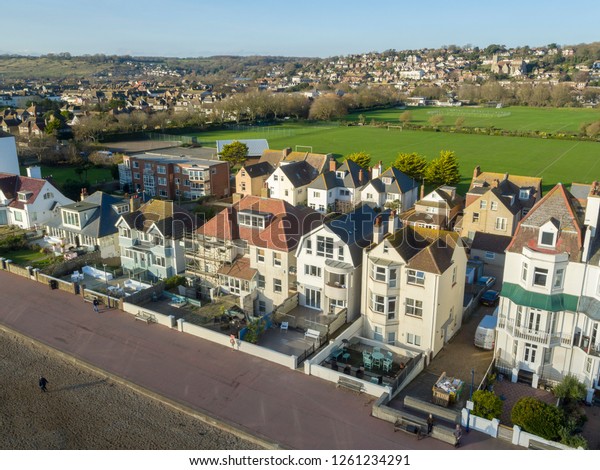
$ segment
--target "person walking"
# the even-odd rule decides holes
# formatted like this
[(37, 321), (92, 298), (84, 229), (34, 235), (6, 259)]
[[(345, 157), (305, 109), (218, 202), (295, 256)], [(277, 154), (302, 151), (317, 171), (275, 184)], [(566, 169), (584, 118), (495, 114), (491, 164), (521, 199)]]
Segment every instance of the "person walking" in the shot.
[(456, 427), (453, 433), (453, 434), (455, 438), (455, 442), (454, 447), (458, 448), (459, 446), (462, 435), (462, 432), (460, 424), (456, 424)]
[(46, 386), (49, 382), (48, 381), (45, 377), (41, 376), (39, 380), (39, 386), (42, 392), (47, 392), (47, 390)]
[(94, 298), (92, 304), (93, 302), (93, 308), (94, 312), (99, 313), (99, 302), (97, 298)]
[(431, 434), (433, 427), (434, 420), (432, 414), (429, 414), (427, 420), (427, 433), (428, 435)]
[(232, 347), (232, 350), (235, 350), (236, 340), (235, 336), (232, 333), (230, 336), (230, 343)]

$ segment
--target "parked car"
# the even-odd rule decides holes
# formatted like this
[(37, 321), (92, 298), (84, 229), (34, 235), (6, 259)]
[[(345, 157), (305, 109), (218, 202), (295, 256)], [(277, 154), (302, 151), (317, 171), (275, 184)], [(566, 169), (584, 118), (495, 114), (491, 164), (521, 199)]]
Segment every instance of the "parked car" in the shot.
[(480, 285), (490, 288), (490, 287), (494, 286), (495, 282), (496, 282), (496, 278), (491, 276), (482, 276), (478, 278), (477, 284)]
[(481, 297), (479, 302), (483, 305), (490, 306), (494, 306), (498, 303), (499, 299), (499, 291), (491, 290), (487, 290)]

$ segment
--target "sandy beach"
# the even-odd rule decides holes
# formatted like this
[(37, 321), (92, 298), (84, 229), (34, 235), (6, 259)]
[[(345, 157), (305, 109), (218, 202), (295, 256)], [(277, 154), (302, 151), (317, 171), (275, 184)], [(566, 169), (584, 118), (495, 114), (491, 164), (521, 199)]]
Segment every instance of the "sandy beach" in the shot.
[[(47, 449), (54, 450), (89, 449), (104, 450), (127, 449), (155, 450), (166, 449), (189, 450), (198, 449), (258, 449), (256, 445), (232, 434), (207, 424), (195, 417), (141, 394), (126, 386), (114, 382), (51, 352), (47, 348), (0, 330), (0, 439), (0, 449)], [(37, 385), (41, 374), (49, 381), (47, 393), (43, 393)]]

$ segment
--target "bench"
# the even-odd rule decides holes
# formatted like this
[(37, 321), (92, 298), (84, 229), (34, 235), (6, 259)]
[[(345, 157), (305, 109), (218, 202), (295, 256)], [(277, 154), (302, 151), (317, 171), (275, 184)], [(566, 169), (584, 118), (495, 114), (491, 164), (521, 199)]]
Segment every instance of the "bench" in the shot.
[(305, 338), (309, 338), (314, 340), (318, 340), (319, 339), (321, 335), (319, 331), (310, 329), (306, 329), (308, 330), (304, 333)]
[(156, 319), (154, 315), (142, 311), (138, 311), (138, 314), (135, 315), (135, 320), (145, 321), (148, 324), (152, 323), (156, 323)]
[(422, 438), (424, 434), (422, 430), (422, 425), (416, 422), (409, 420), (405, 418), (399, 418), (394, 424), (394, 432), (398, 431), (400, 430), (410, 434), (416, 435), (418, 440)]
[(342, 387), (356, 392), (360, 394), (360, 393), (364, 391), (364, 387), (362, 383), (358, 381), (345, 377), (339, 377), (336, 388)]

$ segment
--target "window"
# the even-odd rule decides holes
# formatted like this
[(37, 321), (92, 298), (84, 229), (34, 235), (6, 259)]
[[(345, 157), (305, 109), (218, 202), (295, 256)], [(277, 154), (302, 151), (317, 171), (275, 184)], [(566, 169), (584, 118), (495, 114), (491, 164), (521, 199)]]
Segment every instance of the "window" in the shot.
[(311, 239), (307, 239), (306, 242), (306, 250), (307, 254), (312, 254), (312, 241)]
[(491, 201), (490, 206), (490, 207), (492, 211), (496, 211), (498, 206), (497, 207), (497, 202), (493, 201)]
[(289, 191), (286, 189), (284, 192), (285, 196), (289, 196)]
[(423, 313), (423, 301), (407, 298), (405, 307), (405, 314), (413, 316), (422, 317)]
[(260, 313), (266, 313), (266, 302), (264, 301), (260, 301), (259, 299), (258, 304), (258, 309)]
[(125, 227), (119, 227), (119, 236), (126, 238), (131, 238), (131, 232), (129, 228)]
[(158, 180), (158, 185), (166, 186), (167, 182), (166, 178), (163, 177), (159, 177)]
[(495, 259), (496, 254), (493, 252), (486, 251), (485, 254), (485, 258), (491, 260)]
[(311, 276), (321, 277), (321, 268), (317, 266), (309, 265), (305, 265), (305, 274)]
[(481, 200), (479, 205), (480, 209), (486, 209), (487, 207), (487, 201), (485, 200)]
[(273, 255), (273, 266), (278, 267), (280, 267), (282, 264), (281, 258), (281, 254), (279, 253), (274, 252)]
[(313, 197), (315, 198), (319, 198), (320, 196), (320, 192), (316, 191), (313, 191)]
[(388, 332), (387, 339), (387, 344), (395, 345), (395, 332)]
[(367, 193), (366, 196), (367, 199), (373, 199), (373, 194), (371, 193)]
[(317, 236), (317, 251), (316, 255), (321, 257), (325, 257), (329, 259), (333, 259), (333, 238), (329, 237)]
[[(79, 227), (79, 215), (78, 213), (63, 211), (62, 216), (63, 214), (63, 222), (64, 224)], [(15, 214), (16, 216), (16, 211)]]
[(383, 339), (383, 332), (382, 327), (378, 326), (375, 326), (374, 329), (374, 339), (377, 341), (382, 341)]
[(553, 287), (559, 289), (563, 287), (564, 269), (565, 268), (561, 268), (556, 271), (555, 276)]
[(586, 360), (585, 369), (586, 373), (588, 373), (588, 375), (591, 371), (592, 365), (592, 360), (589, 356)]
[(513, 343), (512, 355), (516, 358), (517, 354), (518, 346), (518, 341), (516, 340), (514, 340)]
[(157, 168), (157, 173), (162, 174), (166, 174), (166, 167), (161, 165), (158, 165)]
[(479, 214), (478, 212), (474, 212), (472, 215), (472, 222), (474, 223), (478, 223), (479, 221)]
[(239, 225), (248, 227), (253, 228), (258, 228), (262, 229), (266, 226), (268, 219), (270, 215), (265, 213), (259, 213), (261, 214), (246, 212), (248, 211), (239, 211), (237, 218)]
[(338, 249), (338, 260), (340, 261), (344, 261), (344, 248), (343, 246), (339, 246)]
[(49, 192), (47, 194), (46, 192), (43, 196), (44, 199), (50, 199), (54, 197), (53, 194), (54, 193)]
[(420, 285), (424, 285), (425, 277), (425, 273), (421, 271), (418, 271), (409, 269), (408, 271), (407, 269), (407, 283), (409, 284)]
[(384, 313), (385, 311), (385, 297), (383, 296), (378, 295), (374, 294), (371, 294), (371, 303), (370, 307), (372, 311), (379, 313)]
[(506, 231), (507, 224), (507, 220), (506, 218), (498, 217), (497, 219), (496, 217), (495, 228), (497, 230), (502, 231)]
[(525, 200), (529, 199), (529, 189), (520, 189), (519, 194), (519, 199), (521, 200)]
[(136, 172), (133, 175), (134, 179), (140, 179), (140, 173)]
[(395, 288), (397, 285), (397, 269), (395, 268), (390, 268), (389, 271), (389, 277), (388, 284), (390, 288)]
[(456, 266), (453, 267), (452, 278), (452, 283), (453, 285), (456, 284), (457, 274), (457, 270)]
[(551, 232), (542, 232), (540, 237), (540, 241), (539, 244), (541, 245), (550, 246), (554, 246), (554, 236), (555, 234)]
[(264, 289), (266, 285), (265, 276), (258, 274), (258, 288), (263, 289)]
[(180, 168), (177, 166), (174, 167), (174, 172), (176, 173), (180, 173)]
[(387, 244), (385, 242), (383, 245), (382, 251), (384, 254), (388, 254), (389, 252), (389, 248)]
[(273, 177), (274, 181), (278, 181), (279, 179), (277, 174), (276, 173)]
[(395, 319), (397, 298), (395, 296), (393, 297), (388, 297), (387, 302), (387, 320), (391, 320)]
[(187, 178), (185, 181), (184, 179), (184, 186), (190, 186), (190, 182)]
[(167, 197), (167, 195), (168, 195), (166, 190), (162, 189), (160, 189), (159, 192), (159, 196), (163, 197)]
[(323, 204), (319, 204), (318, 211), (320, 212), (324, 212), (325, 210), (325, 206)]
[(137, 161), (133, 161), (133, 168), (139, 168), (139, 162)]
[(257, 249), (257, 262), (264, 263), (265, 259), (265, 253), (263, 249)]
[(165, 258), (163, 257), (155, 257), (154, 261), (154, 265), (165, 267), (166, 263)]
[(18, 211), (15, 211), (13, 212), (14, 220), (18, 222), (22, 222), (23, 221), (23, 217), (22, 212)]
[(529, 343), (525, 343), (524, 354), (524, 361), (526, 362), (535, 363), (535, 361), (537, 350), (537, 345), (536, 345)]
[(407, 343), (410, 344), (417, 346), (420, 346), (421, 344), (421, 338), (419, 335), (415, 335), (411, 333), (407, 333)]
[(282, 283), (281, 279), (274, 279), (273, 282), (273, 288), (274, 292), (282, 292)]
[(525, 282), (527, 281), (528, 271), (528, 265), (527, 263), (523, 263), (522, 266), (522, 270), (521, 279), (524, 283)]
[(537, 268), (534, 268), (534, 279), (533, 283), (535, 286), (539, 286), (543, 287), (546, 286), (548, 271), (548, 269), (539, 268), (535, 267)]
[(241, 184), (241, 191), (246, 191), (246, 184), (247, 183), (243, 182)]
[(375, 281), (384, 282), (386, 281), (386, 268), (372, 264), (371, 276)]
[(145, 170), (152, 170), (152, 164), (150, 163), (145, 163), (144, 166)]

